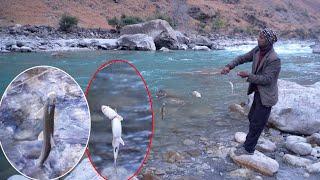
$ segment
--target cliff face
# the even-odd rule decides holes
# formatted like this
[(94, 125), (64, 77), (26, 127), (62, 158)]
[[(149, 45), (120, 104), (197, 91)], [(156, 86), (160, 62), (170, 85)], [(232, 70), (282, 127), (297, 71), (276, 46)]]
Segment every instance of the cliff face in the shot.
[(158, 15), (170, 17), (177, 26), (174, 28), (184, 31), (196, 31), (202, 33), (206, 33), (217, 32), (227, 34), (235, 34), (240, 33), (253, 34), (262, 27), (270, 27), (278, 31), (282, 36), (291, 37), (310, 38), (319, 37), (320, 31), (320, 0), (271, 0), (267, 1), (261, 0), (133, 0), (118, 0), (118, 4), (111, 0), (92, 0), (88, 1), (80, 0), (69, 1), (65, 0), (61, 1), (29, 0), (22, 1), (14, 0), (1, 0), (0, 7), (0, 26), (7, 26), (17, 24), (46, 25), (57, 26), (60, 16), (66, 12), (71, 15), (78, 17), (79, 21), (79, 26), (89, 28), (113, 28), (107, 24), (107, 20), (115, 16), (119, 17), (123, 14), (130, 16), (136, 16), (146, 20), (157, 16)]

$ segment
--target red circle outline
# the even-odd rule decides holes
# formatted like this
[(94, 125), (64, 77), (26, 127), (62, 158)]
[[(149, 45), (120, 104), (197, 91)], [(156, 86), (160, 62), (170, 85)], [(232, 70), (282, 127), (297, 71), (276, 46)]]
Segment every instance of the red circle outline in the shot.
[[(137, 75), (141, 78), (143, 82), (148, 95), (150, 107), (151, 108), (152, 120), (152, 131), (149, 137), (149, 142), (148, 146), (147, 151), (141, 164), (137, 170), (132, 176), (128, 178), (128, 180), (131, 179), (139, 174), (147, 160), (148, 156), (149, 156), (151, 147), (152, 145), (152, 141), (154, 133), (154, 113), (152, 103), (152, 99), (151, 94), (146, 83), (146, 82), (141, 74), (138, 70), (133, 64), (126, 60), (123, 60), (117, 59), (115, 60), (110, 60), (103, 64), (99, 67), (91, 78), (86, 88), (85, 95), (87, 98), (89, 91), (90, 87), (93, 81), (94, 80), (95, 80), (97, 74), (104, 68), (114, 63), (119, 63), (119, 62), (128, 64), (135, 70)], [(107, 179), (107, 177), (102, 176), (94, 165), (90, 155), (90, 152), (88, 147), (86, 147), (86, 154), (88, 157), (91, 164), (95, 170), (102, 178)], [(89, 142), (88, 145), (89, 147)]]

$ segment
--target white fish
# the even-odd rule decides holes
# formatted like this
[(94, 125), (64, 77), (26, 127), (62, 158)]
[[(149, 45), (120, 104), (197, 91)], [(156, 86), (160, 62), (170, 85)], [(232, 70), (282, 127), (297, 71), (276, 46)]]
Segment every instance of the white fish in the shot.
[(234, 94), (234, 86), (232, 82), (230, 80), (229, 83), (231, 87), (232, 94)]
[(125, 145), (124, 142), (121, 137), (122, 133), (122, 127), (121, 122), (123, 119), (123, 117), (119, 115), (118, 114), (117, 112), (108, 106), (102, 105), (101, 109), (104, 115), (108, 117), (111, 121), (112, 130), (113, 138), (112, 142), (114, 157), (114, 166), (116, 170), (116, 163), (118, 155), (119, 147), (120, 144)]
[(198, 98), (199, 98), (203, 97), (201, 95), (198, 91), (193, 91), (192, 94), (193, 95)]

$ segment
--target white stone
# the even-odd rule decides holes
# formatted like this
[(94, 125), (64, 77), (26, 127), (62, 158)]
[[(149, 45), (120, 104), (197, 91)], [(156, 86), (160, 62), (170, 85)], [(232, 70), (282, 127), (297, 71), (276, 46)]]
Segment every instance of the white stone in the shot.
[(294, 166), (305, 167), (311, 164), (313, 162), (310, 160), (305, 158), (299, 157), (293, 155), (287, 154), (286, 153), (283, 157), (284, 161), (289, 164)]
[(241, 144), (245, 142), (246, 138), (246, 136), (247, 134), (243, 132), (236, 132), (234, 137), (236, 141), (236, 142), (241, 143)]
[(232, 160), (241, 166), (257, 171), (265, 175), (271, 176), (278, 171), (279, 167), (279, 165), (277, 161), (271, 158), (256, 150), (254, 154), (255, 155), (244, 155), (236, 156), (234, 153), (234, 151), (231, 151), (230, 156)]

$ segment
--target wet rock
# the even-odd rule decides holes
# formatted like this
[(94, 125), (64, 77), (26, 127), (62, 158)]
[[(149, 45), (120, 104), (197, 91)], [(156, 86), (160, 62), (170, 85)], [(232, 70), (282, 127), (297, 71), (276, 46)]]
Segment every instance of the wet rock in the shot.
[(211, 49), (206, 46), (195, 46), (191, 49), (193, 50), (197, 50), (206, 51), (211, 51), (209, 50)]
[(147, 22), (130, 25), (124, 26), (121, 30), (120, 35), (139, 34), (148, 34), (146, 35), (153, 37), (151, 38), (156, 38), (159, 34), (163, 32), (167, 32), (172, 35), (173, 38), (176, 39), (176, 33), (174, 30), (167, 21), (159, 19), (155, 19), (157, 20), (152, 20)]
[(162, 179), (158, 177), (154, 175), (153, 175), (150, 173), (146, 173), (142, 175), (142, 180), (160, 180)]
[(262, 152), (274, 152), (276, 149), (276, 144), (267, 139), (263, 139), (258, 143), (257, 147), (257, 151), (258, 150)]
[(181, 50), (187, 50), (188, 49), (188, 45), (184, 44), (179, 44), (179, 45), (178, 49)]
[(82, 180), (95, 179), (99, 180), (103, 180), (103, 178), (98, 175), (94, 169), (91, 163), (88, 158), (85, 158), (72, 170), (70, 174), (66, 176), (65, 180), (75, 180), (73, 179)]
[(315, 144), (320, 146), (320, 133), (315, 133), (311, 135), (312, 136), (307, 137), (307, 142), (311, 144)]
[(320, 158), (320, 147), (314, 147), (311, 152), (311, 154), (313, 157)]
[(183, 142), (184, 145), (190, 146), (195, 145), (195, 142), (189, 139), (185, 139)]
[(126, 169), (127, 168), (121, 167), (117, 167), (117, 173), (115, 173), (115, 171), (114, 167), (111, 166), (111, 167), (104, 168), (101, 172), (102, 175), (109, 178), (107, 179), (110, 180), (114, 180), (125, 179), (129, 179), (132, 175), (135, 172), (131, 172)]
[(6, 180), (29, 180), (29, 179), (21, 175), (14, 175), (10, 177)]
[(161, 47), (165, 47), (170, 49), (175, 50), (179, 49), (179, 45), (176, 38), (172, 37), (168, 32), (163, 32), (161, 33), (157, 36), (154, 38), (154, 42), (156, 46), (156, 49), (160, 49)]
[(201, 155), (202, 151), (198, 149), (189, 149), (191, 150), (187, 150), (186, 153), (192, 157), (197, 157)]
[(271, 128), (269, 128), (269, 132), (271, 136), (277, 136), (281, 134), (282, 133), (278, 130)]
[(174, 30), (167, 21), (159, 19), (155, 19), (157, 20), (154, 20), (142, 23), (124, 26), (121, 31), (120, 35), (139, 34), (145, 34), (149, 36), (154, 40), (155, 44), (158, 49), (162, 47), (172, 48), (177, 49), (179, 43), (177, 38), (176, 33)]
[(310, 173), (319, 173), (320, 171), (320, 162), (316, 163), (315, 163), (307, 166), (307, 171)]
[(171, 50), (167, 49), (169, 48), (163, 47), (158, 50), (160, 51), (167, 52)]
[(158, 168), (155, 172), (156, 175), (163, 175), (167, 173), (163, 170), (159, 169)]
[(320, 54), (320, 43), (315, 45), (312, 47), (312, 52), (316, 54)]
[(166, 152), (163, 156), (163, 157), (166, 162), (172, 163), (181, 162), (184, 158), (180, 153), (173, 151), (170, 151)]
[(311, 164), (313, 162), (310, 160), (305, 158), (299, 157), (293, 155), (287, 154), (286, 153), (283, 157), (284, 161), (289, 164), (294, 166), (305, 167)]
[(244, 107), (243, 107), (239, 104), (233, 103), (235, 104), (231, 104), (229, 107), (229, 111), (232, 113), (235, 113), (240, 115), (241, 117), (246, 116), (247, 116), (247, 113)]
[(20, 52), (32, 52), (32, 48), (24, 46), (20, 48)]
[(303, 137), (299, 136), (291, 135), (287, 137), (286, 140), (288, 142), (307, 142), (307, 139)]
[(198, 92), (198, 91), (194, 91), (193, 90), (192, 95), (198, 98), (201, 98), (202, 97), (201, 93)]
[(273, 159), (268, 157), (256, 150), (254, 154), (255, 155), (244, 155), (236, 156), (234, 153), (234, 151), (231, 151), (230, 156), (232, 160), (241, 166), (257, 171), (265, 175), (271, 176), (278, 171), (279, 167), (279, 165), (277, 161)]
[(246, 138), (246, 136), (247, 134), (243, 132), (236, 132), (234, 137), (236, 142), (241, 143), (241, 144), (245, 142)]
[(211, 147), (209, 147), (206, 149), (206, 153), (209, 154), (210, 157), (219, 158), (225, 159), (228, 155), (230, 152), (231, 148), (229, 148), (219, 144), (215, 144)]
[(152, 37), (149, 36), (144, 34), (136, 34), (132, 35), (122, 35), (118, 40), (118, 44), (120, 49), (127, 50), (156, 50), (156, 47), (152, 38)]
[(213, 43), (212, 42), (209, 38), (199, 35), (191, 35), (190, 38), (190, 43), (198, 46), (205, 46), (209, 48), (211, 47)]
[(320, 112), (320, 84), (319, 82), (307, 87), (298, 84), (293, 82), (282, 80), (278, 80), (279, 94), (279, 101), (272, 109), (269, 121), (269, 123), (282, 131), (292, 133), (298, 134), (309, 135), (320, 131), (320, 120), (318, 117), (318, 112)]
[(185, 44), (185, 45), (190, 43), (190, 38), (189, 38), (185, 35), (179, 31), (175, 31), (176, 36), (179, 44)]
[(306, 139), (302, 137), (296, 136), (288, 136), (286, 141), (285, 144), (286, 148), (291, 151), (297, 154), (302, 155), (307, 155), (311, 154), (312, 148), (312, 146), (310, 144), (306, 143)]
[(233, 171), (232, 171), (228, 174), (233, 177), (237, 177), (250, 178), (248, 177), (252, 176), (253, 172), (251, 170), (244, 168), (240, 168), (242, 169), (237, 169)]

